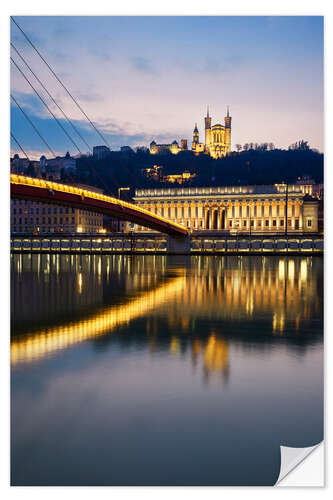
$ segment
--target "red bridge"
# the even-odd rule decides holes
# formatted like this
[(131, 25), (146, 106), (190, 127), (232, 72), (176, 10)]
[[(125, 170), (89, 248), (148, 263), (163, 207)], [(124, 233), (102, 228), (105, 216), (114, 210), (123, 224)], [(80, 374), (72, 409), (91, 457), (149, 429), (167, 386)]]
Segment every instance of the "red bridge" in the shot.
[(189, 233), (184, 226), (175, 223), (141, 208), (133, 204), (105, 195), (73, 186), (37, 178), (11, 174), (10, 178), (11, 190), (11, 197), (49, 203), (53, 203), (101, 213), (113, 217), (126, 221), (129, 221), (154, 230), (174, 236), (185, 236)]

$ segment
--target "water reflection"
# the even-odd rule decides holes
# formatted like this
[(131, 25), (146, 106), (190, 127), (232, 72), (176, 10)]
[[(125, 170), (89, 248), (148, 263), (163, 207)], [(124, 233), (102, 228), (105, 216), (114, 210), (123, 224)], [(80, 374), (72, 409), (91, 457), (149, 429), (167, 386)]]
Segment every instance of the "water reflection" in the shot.
[[(310, 446), (322, 439), (322, 259), (318, 257), (210, 257), (39, 255), (12, 255), (11, 265), (12, 351), (12, 480), (14, 484), (251, 484), (273, 484), (279, 473), (279, 446)], [(258, 451), (254, 461), (251, 452), (254, 446)], [(156, 449), (164, 451), (156, 457)]]
[[(196, 337), (194, 323), (207, 318), (211, 321), (223, 320), (270, 321), (272, 335), (296, 334), (302, 325), (315, 316), (321, 319), (321, 298), (317, 291), (321, 288), (321, 275), (313, 272), (313, 258), (211, 258), (194, 257), (187, 260), (185, 266), (175, 266), (170, 276), (166, 274), (166, 257), (25, 255), (13, 255), (12, 260), (12, 312), (20, 312), (13, 315), (13, 339), (11, 345), (11, 359), (13, 364), (33, 361), (80, 342), (110, 334), (123, 325), (127, 325), (141, 317), (146, 317), (146, 330), (151, 352), (156, 348), (159, 329), (157, 318), (167, 317), (170, 336), (170, 352), (178, 352), (181, 344), (179, 334), (190, 334), (194, 359), (203, 350), (205, 371), (226, 371), (228, 356), (228, 344), (224, 333), (220, 331), (220, 325), (204, 342)], [(35, 325), (36, 321), (43, 321), (45, 313), (50, 321), (53, 316), (57, 321), (40, 329)], [(106, 302), (114, 300), (114, 290), (121, 298), (121, 303), (107, 306)], [(22, 330), (22, 322), (32, 327)], [(81, 315), (75, 320), (77, 311)]]

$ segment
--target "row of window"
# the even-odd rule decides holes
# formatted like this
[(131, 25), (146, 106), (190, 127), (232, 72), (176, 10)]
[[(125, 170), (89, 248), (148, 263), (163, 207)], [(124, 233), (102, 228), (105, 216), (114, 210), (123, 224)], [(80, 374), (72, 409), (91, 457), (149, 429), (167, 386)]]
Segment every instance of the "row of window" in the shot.
[[(59, 214), (63, 214), (63, 213), (67, 214), (71, 213), (75, 214), (75, 209), (66, 207), (67, 208), (59, 207), (54, 207), (53, 209), (53, 213), (56, 214), (58, 213), (58, 208), (59, 210)], [(38, 215), (40, 213), (40, 209), (38, 207), (34, 209), (33, 207), (30, 207), (28, 211), (28, 209), (23, 209), (25, 214), (26, 213), (34, 214)], [(52, 208), (48, 207), (47, 210), (44, 206), (41, 210), (42, 215), (47, 213), (50, 214), (52, 213)], [(22, 214), (22, 208), (13, 208), (13, 214)]]
[[(46, 223), (46, 217), (42, 217), (41, 220), (42, 224), (47, 224), (45, 223), (52, 224), (58, 224), (58, 218), (56, 217), (53, 218), (53, 223), (51, 217), (48, 217)], [(23, 223), (23, 220), (20, 216), (19, 218), (13, 217), (12, 221), (15, 226), (16, 223), (21, 224), (25, 223), (25, 225), (29, 224), (28, 219), (26, 216)], [(70, 222), (70, 217), (59, 217), (59, 224), (69, 224)], [(40, 219), (41, 218), (37, 217), (35, 219), (31, 218), (30, 219), (30, 224), (38, 224), (40, 223)], [(71, 217), (71, 224), (75, 224), (75, 217)]]

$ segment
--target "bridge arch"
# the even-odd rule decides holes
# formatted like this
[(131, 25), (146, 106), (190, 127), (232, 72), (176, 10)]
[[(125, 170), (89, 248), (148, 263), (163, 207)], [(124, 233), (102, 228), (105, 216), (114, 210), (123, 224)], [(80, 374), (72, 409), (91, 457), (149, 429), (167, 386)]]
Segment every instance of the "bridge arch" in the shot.
[(173, 236), (187, 236), (188, 230), (183, 226), (135, 205), (109, 196), (73, 186), (37, 178), (33, 178), (21, 175), (11, 174), (10, 178), (11, 192), (11, 197), (16, 198), (49, 203), (53, 203), (96, 212), (140, 225)]

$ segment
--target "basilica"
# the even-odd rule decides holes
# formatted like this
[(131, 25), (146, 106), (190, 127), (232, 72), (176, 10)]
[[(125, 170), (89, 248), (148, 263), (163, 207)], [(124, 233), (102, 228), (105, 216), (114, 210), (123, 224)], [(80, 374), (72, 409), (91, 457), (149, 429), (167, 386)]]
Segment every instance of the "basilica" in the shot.
[(199, 134), (196, 122), (193, 133), (192, 150), (195, 154), (205, 153), (214, 158), (221, 158), (227, 155), (231, 150), (231, 118), (229, 114), (229, 106), (227, 109), (227, 115), (224, 119), (224, 125), (217, 123), (214, 125), (211, 124), (212, 120), (209, 114), (209, 108), (207, 108), (207, 114), (204, 119), (205, 127), (205, 143), (201, 143), (199, 140)]
[[(197, 123), (195, 123), (195, 127), (193, 132), (192, 151), (195, 155), (206, 154), (216, 159), (224, 157), (231, 152), (231, 117), (229, 114), (229, 108), (227, 108), (227, 115), (224, 119), (224, 125), (217, 123), (214, 125), (211, 124), (212, 120), (209, 114), (209, 108), (207, 108), (207, 114), (204, 119), (205, 131), (205, 142), (203, 143), (199, 141), (199, 133)], [(181, 151), (187, 151), (187, 140), (182, 138), (180, 146), (176, 140), (169, 144), (157, 144), (154, 140), (150, 144), (150, 154), (159, 154), (168, 153), (177, 154)]]

